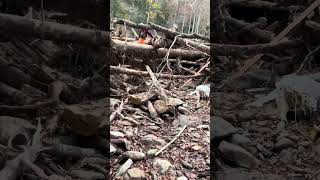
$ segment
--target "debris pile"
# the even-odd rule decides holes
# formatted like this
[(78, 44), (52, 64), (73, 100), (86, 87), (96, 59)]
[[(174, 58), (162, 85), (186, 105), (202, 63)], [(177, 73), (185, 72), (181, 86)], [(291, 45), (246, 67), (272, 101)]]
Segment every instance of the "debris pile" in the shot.
[[(319, 179), (319, 138), (319, 90), (320, 84), (318, 74), (319, 68), (316, 60), (319, 54), (318, 32), (319, 16), (318, 9), (320, 4), (320, 0), (300, 2), (296, 1), (228, 1), (220, 0), (215, 2), (214, 19), (216, 25), (214, 31), (216, 35), (214, 41), (229, 50), (224, 52), (217, 51), (216, 56), (212, 57), (214, 62), (210, 68), (214, 71), (211, 75), (212, 89), (211, 95), (212, 103), (212, 114), (211, 157), (214, 163), (212, 168), (215, 179), (268, 179)], [(239, 50), (237, 54), (231, 47)], [(283, 42), (285, 46), (280, 45)]]

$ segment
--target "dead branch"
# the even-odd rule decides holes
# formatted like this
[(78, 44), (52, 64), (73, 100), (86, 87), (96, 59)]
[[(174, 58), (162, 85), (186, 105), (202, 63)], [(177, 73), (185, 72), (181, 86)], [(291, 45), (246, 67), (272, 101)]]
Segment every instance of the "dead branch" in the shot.
[[(113, 73), (120, 73), (124, 74), (140, 76), (149, 77), (149, 73), (146, 71), (142, 71), (136, 70), (125, 68), (114, 66), (110, 66), (110, 72)], [(158, 77), (168, 79), (172, 78), (173, 79), (182, 79), (197, 78), (202, 77), (205, 75), (203, 74), (194, 75), (188, 76), (180, 75), (162, 74), (156, 74)]]
[[(281, 40), (282, 39), (292, 30), (304, 20), (309, 14), (313, 12), (313, 10), (319, 6), (320, 4), (320, 0), (316, 0), (290, 24), (282, 31), (272, 40), (272, 43), (275, 43)], [(263, 55), (264, 54), (259, 54), (252, 58), (248, 59), (245, 63), (231, 78), (232, 79), (234, 79), (242, 75), (252, 66), (258, 61), (260, 60)]]

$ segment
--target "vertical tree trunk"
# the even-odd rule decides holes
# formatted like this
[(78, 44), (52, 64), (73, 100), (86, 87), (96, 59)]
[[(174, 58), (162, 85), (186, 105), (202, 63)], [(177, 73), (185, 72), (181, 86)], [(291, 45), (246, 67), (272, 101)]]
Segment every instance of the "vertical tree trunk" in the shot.
[(197, 24), (196, 33), (199, 34), (199, 29), (201, 18), (200, 14), (199, 12), (198, 21), (197, 19)]
[(183, 19), (181, 32), (184, 33), (184, 29), (185, 21), (185, 12), (183, 12)]
[(190, 16), (189, 25), (188, 30), (188, 34), (190, 34), (191, 30), (191, 26), (193, 13), (193, 4), (192, 6), (192, 10)]

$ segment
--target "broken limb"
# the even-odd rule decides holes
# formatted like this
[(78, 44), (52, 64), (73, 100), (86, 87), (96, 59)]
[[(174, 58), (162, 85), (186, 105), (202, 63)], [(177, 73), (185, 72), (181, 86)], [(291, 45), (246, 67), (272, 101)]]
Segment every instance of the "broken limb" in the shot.
[[(124, 74), (140, 76), (149, 77), (149, 73), (146, 71), (132, 70), (134, 69), (125, 68), (114, 66), (110, 66), (110, 72), (113, 73), (120, 73)], [(157, 76), (161, 78), (170, 79), (170, 78), (175, 79), (184, 79), (197, 78), (205, 76), (203, 75), (205, 74), (200, 74), (187, 76), (183, 75), (178, 75), (164, 74), (160, 74), (156, 73)]]

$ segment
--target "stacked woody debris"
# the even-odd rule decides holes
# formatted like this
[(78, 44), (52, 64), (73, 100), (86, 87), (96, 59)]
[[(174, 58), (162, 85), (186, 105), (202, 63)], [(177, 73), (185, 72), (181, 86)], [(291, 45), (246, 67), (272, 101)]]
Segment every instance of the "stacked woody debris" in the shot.
[(110, 133), (111, 141), (111, 177), (122, 177), (126, 179), (155, 179), (159, 178), (168, 179), (205, 179), (209, 174), (209, 103), (208, 98), (211, 85), (204, 83), (208, 82), (210, 61), (209, 48), (204, 42), (208, 42), (209, 38), (195, 34), (181, 34), (172, 29), (168, 29), (155, 24), (139, 24), (121, 19), (115, 19), (114, 23), (115, 30), (112, 37), (114, 56), (111, 62), (111, 77), (110, 81), (111, 89), (111, 129)]
[[(93, 47), (76, 43), (77, 38), (59, 34), (59, 26), (62, 33), (67, 33), (75, 29), (85, 30), (78, 27), (55, 23), (51, 15), (59, 16), (62, 23), (65, 19), (56, 12), (43, 12), (46, 18), (40, 21), (42, 15), (37, 11), (33, 11), (31, 16), (25, 17), (6, 14), (0, 14), (1, 23), (0, 64), (0, 179), (6, 180), (25, 179), (108, 179), (107, 155), (109, 151), (106, 134), (108, 102), (107, 92), (108, 88), (106, 78), (100, 69), (105, 65), (105, 48)], [(31, 26), (35, 27), (40, 22), (49, 28), (45, 32)], [(60, 41), (53, 41), (56, 37), (61, 37)]]
[[(320, 27), (319, 0), (309, 1), (276, 1), (245, 0), (241, 1), (235, 0), (219, 0), (214, 2), (214, 11), (215, 35), (216, 46), (225, 46), (226, 52), (216, 52), (214, 58), (212, 82), (212, 122), (212, 131), (211, 142), (214, 178), (218, 180), (239, 179), (243, 180), (256, 179), (319, 179), (319, 155), (320, 151), (319, 132), (319, 90), (320, 86), (319, 77), (319, 69), (317, 59), (319, 52), (318, 34)], [(241, 50), (236, 53), (230, 48)]]

